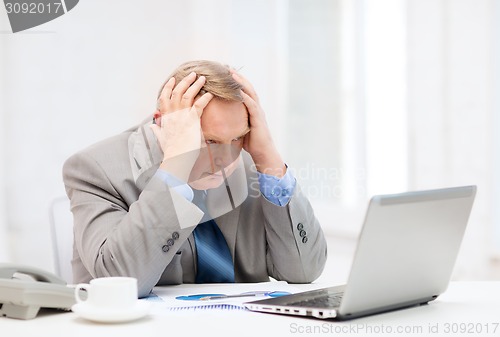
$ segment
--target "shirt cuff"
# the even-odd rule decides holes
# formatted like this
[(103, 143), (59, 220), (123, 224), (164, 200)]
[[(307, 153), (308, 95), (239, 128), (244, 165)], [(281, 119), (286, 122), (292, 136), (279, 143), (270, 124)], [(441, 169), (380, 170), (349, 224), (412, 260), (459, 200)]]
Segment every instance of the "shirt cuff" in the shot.
[(258, 172), (258, 178), (261, 192), (267, 200), (279, 206), (286, 206), (290, 200), (293, 194), (296, 184), (296, 180), (288, 169), (286, 173), (281, 179), (274, 176), (269, 175)]
[(194, 195), (193, 191), (190, 186), (173, 175), (159, 168), (154, 175), (161, 180), (171, 188), (187, 200), (192, 202)]

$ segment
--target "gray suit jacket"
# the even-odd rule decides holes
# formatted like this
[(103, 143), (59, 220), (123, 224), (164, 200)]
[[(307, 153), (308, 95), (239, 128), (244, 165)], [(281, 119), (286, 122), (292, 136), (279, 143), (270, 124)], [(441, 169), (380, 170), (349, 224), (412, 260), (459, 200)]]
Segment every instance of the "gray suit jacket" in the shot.
[[(93, 278), (108, 276), (131, 276), (138, 278), (139, 296), (146, 296), (155, 285), (193, 283), (196, 275), (196, 249), (192, 232), (203, 215), (200, 209), (170, 188), (154, 175), (162, 159), (162, 153), (148, 125), (140, 125), (118, 135), (100, 142), (70, 157), (64, 164), (63, 177), (74, 218), (74, 254), (72, 263), (74, 282), (87, 282)], [(215, 220), (226, 239), (233, 258), (236, 282), (257, 282), (268, 281), (269, 277), (294, 283), (308, 283), (316, 279), (322, 272), (326, 259), (326, 244), (323, 233), (310, 205), (297, 183), (294, 194), (288, 204), (283, 207), (273, 204), (260, 194), (255, 168), (248, 154), (242, 153), (244, 158), (242, 166), (246, 175), (248, 197), (238, 199), (236, 208), (219, 212)], [(209, 190), (217, 203), (222, 202), (221, 189)]]

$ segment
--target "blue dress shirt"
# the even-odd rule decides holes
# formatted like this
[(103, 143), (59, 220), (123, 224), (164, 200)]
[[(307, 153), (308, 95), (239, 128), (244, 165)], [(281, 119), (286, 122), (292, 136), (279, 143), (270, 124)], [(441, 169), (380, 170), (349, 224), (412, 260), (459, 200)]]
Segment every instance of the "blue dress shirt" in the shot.
[[(280, 178), (258, 172), (258, 179), (261, 192), (267, 200), (278, 206), (286, 206), (293, 194), (296, 184), (296, 180), (291, 173), (289, 169), (282, 178)], [(190, 186), (186, 183), (181, 181), (177, 178), (169, 173), (159, 168), (154, 175), (160, 179), (189, 201), (193, 201), (194, 193)]]

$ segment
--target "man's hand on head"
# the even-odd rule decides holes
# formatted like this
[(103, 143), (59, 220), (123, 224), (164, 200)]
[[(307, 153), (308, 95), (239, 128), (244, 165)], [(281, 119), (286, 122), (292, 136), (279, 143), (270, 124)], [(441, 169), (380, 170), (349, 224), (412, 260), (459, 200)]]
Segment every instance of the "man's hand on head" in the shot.
[(213, 97), (212, 93), (206, 93), (197, 99), (197, 96), (205, 83), (205, 77), (201, 76), (196, 80), (196, 73), (192, 72), (175, 86), (175, 78), (170, 78), (164, 86), (158, 99), (156, 113), (159, 117), (157, 124), (152, 124), (151, 127), (158, 141), (163, 152), (164, 157), (160, 167), (183, 181), (187, 182), (192, 168), (198, 157), (199, 152), (202, 145), (202, 136), (200, 120), (204, 109)]
[(280, 155), (275, 146), (265, 118), (265, 114), (259, 102), (259, 99), (251, 83), (243, 76), (232, 69), (232, 75), (235, 80), (243, 86), (242, 94), (243, 102), (247, 109), (249, 117), (250, 131), (245, 137), (244, 144), (244, 148), (251, 156), (256, 165), (258, 171), (262, 173), (280, 178), (284, 176), (286, 172), (286, 167)]

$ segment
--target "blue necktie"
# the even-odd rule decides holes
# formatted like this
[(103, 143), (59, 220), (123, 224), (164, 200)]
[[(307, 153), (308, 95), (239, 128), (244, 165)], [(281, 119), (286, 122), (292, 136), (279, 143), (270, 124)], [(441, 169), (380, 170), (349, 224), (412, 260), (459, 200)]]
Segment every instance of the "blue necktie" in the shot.
[[(222, 233), (214, 220), (209, 220), (197, 225), (194, 231), (194, 236), (197, 253), (197, 268), (196, 283), (234, 283), (234, 268), (232, 258), (226, 241)], [(195, 203), (207, 214), (205, 206), (202, 198), (198, 198), (195, 192)]]

